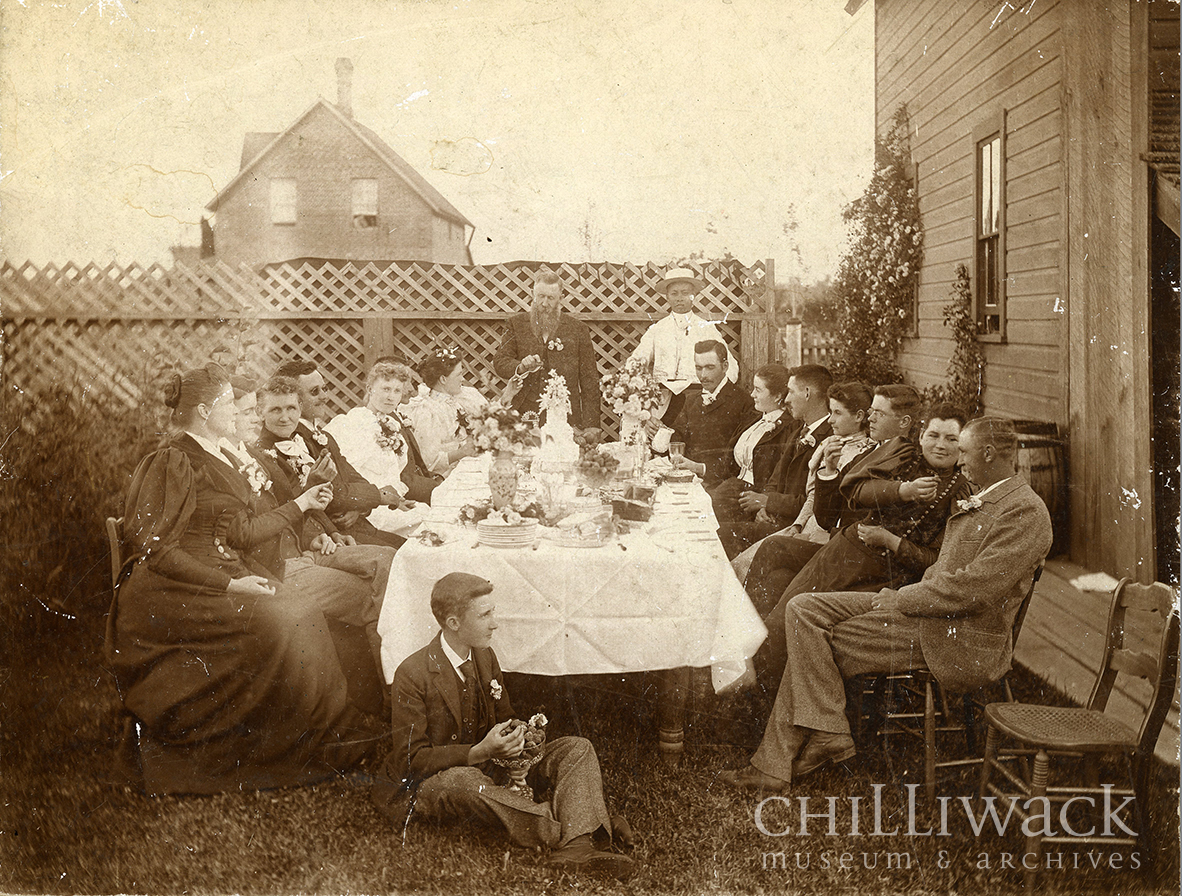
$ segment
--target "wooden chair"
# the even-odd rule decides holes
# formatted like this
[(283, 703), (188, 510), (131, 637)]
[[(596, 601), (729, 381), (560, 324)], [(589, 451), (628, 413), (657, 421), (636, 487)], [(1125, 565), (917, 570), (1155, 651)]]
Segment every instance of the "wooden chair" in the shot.
[[(140, 765), (139, 761), (137, 721), (134, 715), (121, 704), (119, 720), (120, 730), (116, 762), (119, 769), (130, 781), (138, 778)], [(111, 612), (116, 612), (118, 590), (124, 563), (122, 544), (122, 530), (123, 518), (107, 517), (105, 522), (110, 554), (110, 563), (111, 583), (113, 598)]]
[(121, 538), (123, 518), (106, 517), (106, 530), (110, 553), (111, 575), (111, 584), (113, 593), (117, 590), (123, 563)]
[[(1011, 797), (1016, 797), (1015, 818), (1046, 817), (1031, 826), (1039, 832), (1027, 836), (1025, 853), (1038, 857), (1033, 870), (1024, 864), (1027, 887), (1034, 886), (1042, 859), (1042, 844), (1101, 845), (1105, 848), (1142, 845), (1147, 866), (1154, 855), (1149, 841), (1148, 788), (1154, 748), (1176, 690), (1179, 656), (1179, 618), (1174, 590), (1163, 584), (1139, 585), (1125, 578), (1115, 587), (1109, 612), (1106, 644), (1098, 676), (1086, 708), (1047, 706), (1023, 703), (992, 703), (986, 707), (987, 738), (979, 788), (979, 801), (992, 794), (1008, 806)], [(1135, 809), (1124, 818), (1139, 825), (1135, 836), (1097, 836), (1075, 820), (1086, 836), (1073, 836), (1071, 830), (1044, 834), (1044, 826), (1058, 831), (1073, 800), (1094, 806), (1102, 800), (1118, 808), (1130, 795)], [(1108, 705), (1111, 693), (1141, 679), (1150, 684), (1151, 695), (1137, 730), (1114, 717)], [(1051, 760), (1082, 756), (1084, 785), (1049, 784)], [(1131, 787), (1098, 786), (1098, 759), (1112, 755), (1126, 765)], [(1105, 827), (1115, 835), (1121, 826), (1105, 816)], [(1019, 757), (1016, 769), (1002, 763), (1005, 758)], [(1125, 637), (1130, 627), (1145, 638)], [(1002, 782), (993, 781), (995, 770)], [(1045, 817), (1035, 807), (1046, 809)]]
[[(961, 696), (958, 713), (949, 697), (929, 669), (917, 669), (894, 674), (874, 676), (869, 687), (865, 687), (866, 675), (856, 692), (857, 703), (855, 724), (859, 731), (865, 726), (885, 737), (900, 733), (924, 743), (924, 773), (925, 795), (929, 804), (935, 804), (936, 769), (981, 763), (981, 758), (937, 760), (937, 736), (951, 732), (965, 732), (969, 753), (977, 750), (977, 711), (984, 706), (983, 695), (991, 689), (999, 689), (1005, 701), (1014, 702), (1007, 674), (990, 686)], [(1045, 559), (1035, 568), (1031, 583), (1019, 607), (1013, 624), (1011, 645), (1016, 645), (1037, 584), (1045, 567)], [(922, 699), (922, 710), (898, 709), (898, 705), (911, 706)], [(862, 709), (867, 695), (871, 697), (869, 713)], [(922, 727), (916, 724), (922, 719)]]

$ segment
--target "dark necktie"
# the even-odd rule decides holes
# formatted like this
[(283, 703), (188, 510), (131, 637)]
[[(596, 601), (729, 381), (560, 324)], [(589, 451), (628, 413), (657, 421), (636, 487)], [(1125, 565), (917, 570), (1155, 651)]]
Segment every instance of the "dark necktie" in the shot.
[(471, 743), (474, 739), (477, 722), (475, 709), (476, 685), (476, 676), (473, 662), (470, 658), (461, 663), (460, 672), (463, 679), (463, 686), (461, 702), (462, 742)]

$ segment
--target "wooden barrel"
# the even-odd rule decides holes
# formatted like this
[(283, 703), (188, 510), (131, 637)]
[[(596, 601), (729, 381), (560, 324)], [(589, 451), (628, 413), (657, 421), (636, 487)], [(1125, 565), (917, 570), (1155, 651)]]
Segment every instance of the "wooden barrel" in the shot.
[(1014, 420), (1014, 425), (1018, 435), (1017, 468), (1046, 505), (1052, 521), (1054, 538), (1051, 555), (1066, 553), (1069, 547), (1069, 497), (1066, 441), (1062, 438), (1057, 424), (1030, 420)]

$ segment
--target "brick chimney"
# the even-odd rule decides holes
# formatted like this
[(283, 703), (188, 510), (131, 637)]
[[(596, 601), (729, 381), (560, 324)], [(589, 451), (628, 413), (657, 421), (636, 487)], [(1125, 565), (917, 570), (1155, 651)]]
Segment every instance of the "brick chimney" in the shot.
[(337, 105), (339, 110), (348, 117), (352, 118), (353, 114), (351, 98), (353, 65), (350, 58), (341, 57), (336, 60), (335, 67), (337, 78)]

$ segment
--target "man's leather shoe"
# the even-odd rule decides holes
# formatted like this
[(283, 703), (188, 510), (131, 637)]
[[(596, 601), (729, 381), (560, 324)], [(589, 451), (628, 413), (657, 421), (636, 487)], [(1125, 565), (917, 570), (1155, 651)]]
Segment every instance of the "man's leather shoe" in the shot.
[(611, 836), (613, 841), (620, 847), (629, 850), (635, 847), (635, 836), (631, 826), (627, 820), (622, 816), (613, 814), (610, 818), (611, 826)]
[(614, 853), (597, 850), (592, 844), (590, 835), (580, 835), (550, 854), (547, 863), (560, 869), (574, 873), (584, 873), (603, 878), (613, 878), (620, 881), (627, 881), (636, 871), (636, 864), (631, 857)]
[(719, 775), (719, 780), (730, 786), (740, 789), (762, 792), (783, 792), (789, 788), (791, 782), (763, 773), (750, 764), (741, 770), (724, 770)]
[(792, 769), (794, 778), (806, 775), (831, 762), (843, 762), (856, 756), (856, 748), (850, 735), (815, 731), (810, 738), (802, 751), (793, 763)]

